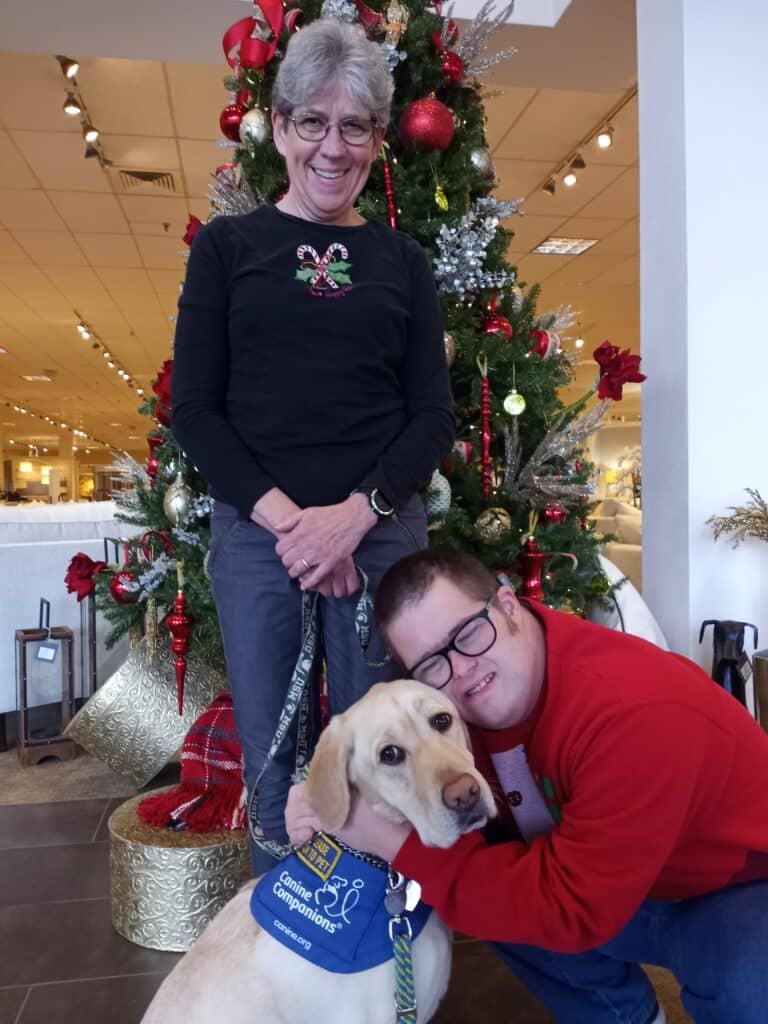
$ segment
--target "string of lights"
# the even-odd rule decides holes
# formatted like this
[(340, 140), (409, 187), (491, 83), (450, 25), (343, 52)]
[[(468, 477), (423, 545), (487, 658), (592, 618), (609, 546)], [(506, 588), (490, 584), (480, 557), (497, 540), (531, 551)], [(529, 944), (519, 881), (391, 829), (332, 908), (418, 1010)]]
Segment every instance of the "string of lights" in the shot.
[(565, 188), (572, 188), (577, 184), (579, 172), (587, 168), (587, 164), (583, 151), (590, 143), (594, 143), (599, 149), (608, 149), (613, 145), (615, 128), (612, 123), (619, 113), (637, 94), (639, 88), (635, 85), (607, 112), (575, 146), (570, 149), (567, 156), (556, 165), (555, 169), (547, 174), (536, 188), (551, 196), (555, 195), (559, 178)]
[[(97, 438), (78, 428), (69, 425), (65, 422), (57, 420), (49, 415), (32, 410), (8, 399), (1, 399), (6, 407), (16, 413), (38, 419), (52, 427), (71, 433), (73, 437), (73, 442), (84, 442), (89, 443), (91, 447), (98, 446), (114, 451), (120, 450), (108, 442)], [(24, 442), (18, 442), (10, 437), (6, 442), (9, 446), (17, 447), (39, 448), (34, 443)], [(82, 445), (88, 454), (90, 448), (79, 443), (72, 443), (72, 452), (76, 453)], [(43, 453), (47, 453), (48, 448), (42, 448)]]
[[(107, 365), (110, 369), (114, 369), (119, 377), (126, 383), (129, 388), (134, 389), (134, 380), (131, 374), (124, 369), (117, 358), (109, 349), (106, 344), (95, 331), (80, 315), (76, 310), (72, 310), (77, 320), (76, 328), (82, 339), (91, 342), (91, 347), (94, 352), (101, 352), (102, 357), (107, 360)], [(138, 396), (143, 398), (145, 393), (141, 387), (135, 389)]]

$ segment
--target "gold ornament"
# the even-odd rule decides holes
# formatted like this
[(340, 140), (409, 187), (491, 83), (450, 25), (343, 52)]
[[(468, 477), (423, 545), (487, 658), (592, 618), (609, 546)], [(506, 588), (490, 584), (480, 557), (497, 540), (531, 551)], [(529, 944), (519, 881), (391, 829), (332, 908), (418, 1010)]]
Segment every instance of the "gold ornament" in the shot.
[(239, 127), (239, 136), (244, 145), (261, 144), (269, 138), (269, 121), (265, 112), (259, 108), (255, 107), (246, 112), (241, 119)]
[(502, 508), (494, 507), (484, 510), (476, 520), (474, 528), (477, 535), (485, 542), (492, 543), (499, 541), (511, 527), (511, 518), (508, 512)]
[(180, 471), (174, 481), (168, 488), (163, 499), (163, 508), (168, 521), (174, 526), (178, 526), (187, 516), (193, 500), (193, 492), (185, 482)]
[(446, 362), (447, 366), (451, 367), (455, 359), (456, 353), (456, 344), (454, 339), (449, 332), (444, 332), (444, 342)]
[(395, 46), (397, 46), (408, 25), (409, 17), (409, 8), (398, 0), (391, 0), (387, 6), (385, 15), (386, 19), (384, 26), (385, 34), (385, 41)]
[(517, 416), (524, 412), (526, 405), (526, 398), (513, 387), (504, 399), (503, 404), (504, 409), (510, 416)]
[(440, 184), (437, 184), (435, 190), (434, 196), (437, 207), (443, 212), (447, 212), (449, 208), (449, 203), (445, 192)]

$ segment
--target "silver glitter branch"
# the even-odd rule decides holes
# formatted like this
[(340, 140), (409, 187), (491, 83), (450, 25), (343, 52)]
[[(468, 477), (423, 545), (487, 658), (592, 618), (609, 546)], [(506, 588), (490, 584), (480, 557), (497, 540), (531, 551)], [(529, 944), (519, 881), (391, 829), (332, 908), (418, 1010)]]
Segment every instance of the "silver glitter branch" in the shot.
[[(176, 572), (176, 561), (163, 552), (157, 557), (149, 568), (138, 577), (138, 588), (139, 586), (138, 601), (145, 601), (155, 590), (159, 588), (168, 574)], [(128, 584), (125, 589), (129, 589)]]
[(358, 20), (358, 12), (356, 7), (348, 0), (324, 0), (321, 9), (320, 17), (324, 19), (331, 19), (352, 24)]
[(589, 437), (599, 428), (611, 403), (607, 399), (586, 410), (566, 423), (567, 413), (560, 414), (523, 467), (518, 468), (520, 460), (520, 447), (514, 424), (511, 430), (505, 425), (505, 457), (507, 461), (504, 478), (504, 487), (512, 500), (539, 505), (555, 499), (572, 506), (580, 500), (589, 498), (594, 491), (595, 483), (578, 481), (574, 475), (560, 472), (553, 465), (553, 459), (565, 460), (576, 450), (581, 448)]
[(257, 197), (246, 179), (234, 167), (219, 171), (213, 178), (213, 182), (209, 184), (208, 189), (211, 208), (211, 218), (221, 215), (228, 216), (249, 213), (264, 202), (263, 197)]
[(521, 214), (520, 205), (522, 201), (503, 201), (490, 197), (475, 200), (470, 210), (454, 228), (443, 223), (437, 241), (439, 254), (432, 263), (439, 290), (444, 293), (456, 294), (462, 299), (468, 294), (474, 294), (489, 288), (500, 288), (514, 281), (514, 272), (505, 270), (495, 272), (487, 271), (484, 267), (488, 245), (493, 241), (501, 220), (515, 213)]
[(491, 37), (503, 27), (513, 12), (515, 0), (510, 0), (500, 12), (494, 13), (497, 0), (485, 0), (472, 22), (463, 32), (454, 50), (461, 57), (467, 77), (479, 77), (496, 65), (514, 55), (518, 51), (513, 47), (507, 48), (486, 56), (482, 55)]

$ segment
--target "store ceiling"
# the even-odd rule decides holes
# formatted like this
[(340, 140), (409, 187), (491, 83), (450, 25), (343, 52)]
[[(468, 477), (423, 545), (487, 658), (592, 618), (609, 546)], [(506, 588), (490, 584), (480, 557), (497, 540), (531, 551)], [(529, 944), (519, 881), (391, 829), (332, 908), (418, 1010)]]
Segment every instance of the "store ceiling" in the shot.
[[(84, 160), (79, 120), (61, 113), (66, 87), (57, 62), (50, 53), (0, 53), (0, 348), (0, 436), (9, 452), (8, 439), (56, 447), (61, 430), (7, 408), (7, 401), (78, 428), (117, 447), (144, 453), (147, 421), (136, 412), (139, 399), (74, 328), (80, 314), (139, 387), (147, 388), (171, 348), (173, 315), (184, 270), (185, 247), (181, 239), (189, 213), (206, 218), (209, 175), (228, 155), (219, 145), (218, 114), (228, 98), (221, 81), (227, 65), (85, 56), (70, 44), (63, 51), (82, 60), (77, 83), (114, 169), (104, 172), (96, 160)], [(592, 143), (582, 150), (587, 166), (572, 190), (559, 185), (552, 198), (539, 187), (636, 82), (633, 0), (575, 0), (555, 29), (510, 26), (500, 34), (499, 45), (515, 44), (518, 54), (487, 77), (489, 137), (503, 198), (526, 197), (524, 218), (514, 218), (515, 237), (510, 252), (522, 281), (542, 283), (541, 309), (570, 304), (575, 308), (586, 345), (573, 390), (587, 387), (595, 374), (590, 351), (605, 338), (639, 351), (637, 104), (633, 98), (614, 120), (614, 147), (601, 152)], [(599, 242), (579, 257), (533, 255), (530, 250), (550, 234), (594, 238)], [(125, 186), (116, 169), (163, 170), (173, 175), (171, 192), (146, 184)], [(244, 12), (229, 4), (222, 9), (221, 30)], [(630, 418), (639, 414), (639, 398), (629, 395), (620, 412)], [(52, 383), (29, 383), (21, 377), (49, 373)]]

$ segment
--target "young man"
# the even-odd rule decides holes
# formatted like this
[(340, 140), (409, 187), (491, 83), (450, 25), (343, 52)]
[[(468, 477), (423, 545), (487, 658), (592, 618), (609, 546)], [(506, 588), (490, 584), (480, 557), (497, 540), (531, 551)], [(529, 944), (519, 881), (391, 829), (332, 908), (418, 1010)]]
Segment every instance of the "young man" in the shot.
[[(383, 578), (376, 597), (376, 623), (408, 675), (445, 691), (470, 727), (476, 759), (495, 790), (505, 837), (471, 833), (449, 850), (425, 848), (407, 827), (385, 822), (359, 800), (341, 834), (348, 843), (392, 862), (396, 870), (421, 882), (423, 897), (453, 929), (488, 940), (528, 986), (567, 1024), (651, 1024), (665, 1019), (639, 963), (663, 964), (678, 977), (686, 1010), (698, 1024), (765, 1024), (768, 994), (768, 738), (742, 707), (689, 660), (640, 640), (519, 599), (471, 556), (427, 549), (396, 563)], [(298, 786), (293, 789), (286, 813), (291, 841), (304, 842), (318, 825)]]

